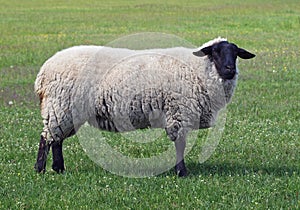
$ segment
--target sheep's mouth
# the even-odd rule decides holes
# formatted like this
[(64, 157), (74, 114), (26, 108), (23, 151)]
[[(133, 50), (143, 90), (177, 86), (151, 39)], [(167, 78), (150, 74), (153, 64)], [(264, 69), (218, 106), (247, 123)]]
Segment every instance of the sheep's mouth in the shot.
[(220, 75), (222, 79), (226, 80), (230, 80), (234, 78), (236, 74), (236, 71), (232, 72), (228, 72), (224, 73), (221, 75)]

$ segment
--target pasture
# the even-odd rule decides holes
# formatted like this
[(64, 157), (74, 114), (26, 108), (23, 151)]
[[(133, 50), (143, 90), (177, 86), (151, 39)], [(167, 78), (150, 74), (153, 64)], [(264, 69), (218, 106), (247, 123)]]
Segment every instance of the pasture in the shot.
[[(234, 0), (190, 1), (134, 1), (90, 1), (76, 0), (72, 1), (0, 0), (0, 56), (0, 209), (244, 209), (300, 209), (300, 69), (299, 65), (300, 51), (300, 4), (298, 0), (271, 0), (259, 1), (255, 0), (243, 1)], [(63, 175), (51, 171), (51, 155), (49, 155), (46, 174), (38, 174), (33, 170), (42, 126), (38, 98), (34, 95), (33, 86), (36, 75), (42, 63), (59, 50), (76, 45), (103, 45), (123, 36), (142, 32), (161, 32), (178, 36), (197, 46), (217, 36), (221, 36), (256, 54), (256, 58), (248, 61), (240, 60), (239, 65), (240, 73), (238, 85), (232, 101), (227, 108), (226, 126), (221, 141), (212, 156), (201, 165), (198, 161), (200, 146), (196, 145), (185, 159), (190, 176), (183, 179), (177, 177), (171, 170), (157, 176), (146, 178), (128, 178), (112, 174), (94, 163), (83, 150), (76, 136), (66, 140), (64, 144), (64, 152), (66, 171)], [(138, 157), (141, 153), (141, 148), (132, 148), (128, 144), (120, 149)], [(151, 144), (150, 150), (159, 150), (160, 144)], [(115, 141), (122, 145), (116, 134)]]

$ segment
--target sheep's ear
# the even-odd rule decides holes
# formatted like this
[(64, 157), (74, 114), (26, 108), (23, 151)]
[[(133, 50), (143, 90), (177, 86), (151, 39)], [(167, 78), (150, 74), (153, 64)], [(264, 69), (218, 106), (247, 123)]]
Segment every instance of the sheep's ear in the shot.
[(240, 48), (238, 49), (239, 51), (238, 52), (238, 56), (243, 59), (250, 59), (255, 57), (256, 55), (249, 52), (244, 49)]
[(194, 52), (192, 53), (196, 56), (202, 57), (208, 55), (212, 55), (212, 46), (208, 46), (208, 47), (203, 48), (200, 50), (196, 52)]

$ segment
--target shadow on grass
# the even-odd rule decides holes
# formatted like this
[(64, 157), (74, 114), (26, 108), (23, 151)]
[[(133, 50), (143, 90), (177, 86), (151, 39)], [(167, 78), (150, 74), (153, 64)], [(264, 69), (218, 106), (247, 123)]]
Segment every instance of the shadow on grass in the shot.
[[(223, 176), (245, 176), (250, 174), (267, 175), (275, 176), (279, 177), (288, 176), (288, 177), (293, 176), (300, 176), (300, 168), (295, 166), (286, 166), (282, 165), (270, 166), (264, 166), (236, 163), (232, 163), (224, 162), (219, 164), (210, 162), (206, 162), (202, 164), (195, 162), (191, 162), (186, 164), (188, 171), (188, 177), (198, 177), (199, 175), (204, 176), (212, 176), (216, 175)], [(70, 169), (66, 171), (69, 174), (86, 173), (99, 174), (103, 173), (109, 175), (114, 175), (111, 172), (107, 171), (100, 166), (91, 162), (80, 165), (74, 166), (70, 166)], [(176, 174), (173, 168), (170, 170), (155, 176), (160, 177), (172, 176)], [(116, 176), (120, 176), (115, 174), (114, 174)]]
[(213, 175), (239, 175), (241, 176), (251, 174), (269, 175), (278, 176), (291, 176), (295, 175), (299, 176), (300, 174), (300, 168), (295, 166), (282, 165), (270, 166), (250, 165), (238, 163), (230, 163), (226, 162), (218, 164), (214, 163), (206, 162), (202, 164), (194, 162), (186, 164), (189, 171), (189, 176), (197, 176), (202, 175), (206, 176)]

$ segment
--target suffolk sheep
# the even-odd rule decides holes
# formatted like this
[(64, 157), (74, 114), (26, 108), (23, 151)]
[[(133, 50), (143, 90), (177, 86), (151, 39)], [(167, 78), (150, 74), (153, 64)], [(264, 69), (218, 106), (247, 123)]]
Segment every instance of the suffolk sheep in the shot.
[(175, 172), (179, 177), (188, 176), (184, 161), (184, 152), (186, 144), (186, 138), (189, 131), (213, 126), (219, 111), (231, 100), (238, 78), (237, 57), (247, 60), (256, 56), (223, 38), (217, 38), (206, 43), (196, 50), (182, 47), (163, 49), (135, 50), (97, 46), (76, 46), (57, 53), (45, 62), (37, 76), (35, 83), (35, 90), (40, 99), (41, 113), (44, 125), (41, 135), (35, 168), (37, 172), (45, 172), (47, 155), (52, 147), (53, 159), (52, 169), (59, 173), (65, 171), (62, 149), (63, 140), (74, 135), (83, 124), (87, 122), (97, 128), (114, 132), (121, 132), (147, 128), (164, 128), (169, 139), (175, 142), (176, 154)]

